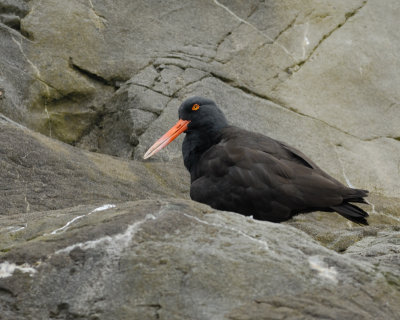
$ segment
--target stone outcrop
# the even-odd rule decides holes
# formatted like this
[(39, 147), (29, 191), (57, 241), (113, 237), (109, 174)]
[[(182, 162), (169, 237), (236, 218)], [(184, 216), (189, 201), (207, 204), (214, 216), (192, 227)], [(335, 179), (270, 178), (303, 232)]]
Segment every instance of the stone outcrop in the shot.
[[(400, 50), (399, 25), (400, 5), (397, 0), (279, 1), (210, 1), (0, 0), (0, 229), (0, 319), (390, 319), (396, 319), (400, 313), (400, 96)], [(263, 223), (233, 213), (217, 211), (189, 200), (189, 176), (181, 161), (181, 137), (149, 161), (141, 160), (145, 150), (177, 120), (177, 108), (185, 98), (198, 94), (215, 100), (232, 124), (260, 132), (299, 148), (335, 178), (349, 185), (370, 190), (369, 204), (362, 207), (370, 213), (370, 227), (355, 226), (338, 215), (319, 212), (302, 215), (282, 224)]]

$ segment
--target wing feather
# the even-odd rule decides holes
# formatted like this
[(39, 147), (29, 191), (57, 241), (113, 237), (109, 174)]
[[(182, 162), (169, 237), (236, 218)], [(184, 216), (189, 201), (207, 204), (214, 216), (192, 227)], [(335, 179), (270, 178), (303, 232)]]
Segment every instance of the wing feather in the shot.
[(232, 130), (226, 129), (220, 142), (212, 147), (203, 154), (198, 162), (193, 176), (191, 188), (191, 196), (194, 200), (208, 204), (217, 209), (233, 211), (267, 220), (278, 221), (286, 220), (295, 214), (314, 208), (330, 208), (343, 204), (345, 194), (351, 190), (324, 172), (301, 152), (280, 142), (264, 136), (236, 128)]

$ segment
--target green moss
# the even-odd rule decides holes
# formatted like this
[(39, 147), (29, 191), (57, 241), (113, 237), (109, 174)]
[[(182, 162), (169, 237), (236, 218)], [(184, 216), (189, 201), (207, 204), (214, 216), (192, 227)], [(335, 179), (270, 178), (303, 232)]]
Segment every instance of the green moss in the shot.
[(389, 272), (384, 272), (384, 275), (386, 280), (389, 285), (397, 287), (399, 290), (400, 288), (400, 277), (393, 274)]

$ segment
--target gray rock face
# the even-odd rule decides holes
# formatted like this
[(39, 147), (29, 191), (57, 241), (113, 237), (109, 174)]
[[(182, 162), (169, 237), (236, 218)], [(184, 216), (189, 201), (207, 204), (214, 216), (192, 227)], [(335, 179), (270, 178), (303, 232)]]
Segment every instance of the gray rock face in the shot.
[[(323, 247), (302, 232), (290, 226), (257, 221), (230, 213), (215, 212), (204, 206), (190, 201), (174, 200), (170, 201), (142, 201), (127, 203), (109, 209), (84, 207), (43, 213), (40, 219), (36, 217), (27, 220), (28, 228), (17, 232), (15, 246), (2, 257), (0, 280), (3, 296), (7, 301), (6, 317), (20, 319), (20, 315), (35, 314), (34, 318), (137, 319), (272, 319), (284, 317), (291, 319), (305, 318), (310, 319), (394, 319), (398, 315), (400, 294), (397, 285), (390, 281), (399, 275), (379, 267), (367, 260), (363, 261), (333, 252)], [(68, 213), (82, 217), (69, 228), (59, 220)], [(55, 221), (58, 217), (58, 226), (47, 224), (43, 228), (43, 221)], [(28, 235), (34, 240), (24, 241)]]
[(124, 201), (150, 198), (183, 196), (188, 193), (187, 180), (189, 176), (184, 167), (179, 163), (169, 165), (169, 174), (165, 174), (164, 165), (159, 163), (151, 163), (131, 162), (77, 149), (21, 127), (0, 118), (0, 167), (1, 189), (0, 198), (2, 215), (17, 214), (65, 208), (71, 205), (101, 203), (105, 201)]
[[(0, 217), (0, 319), (354, 319), (399, 319), (400, 310), (400, 110), (399, 103), (400, 5), (397, 0), (279, 1), (204, 1), (0, 0)], [(369, 227), (359, 227), (334, 214), (317, 212), (298, 216), (282, 225), (256, 221), (230, 212), (219, 212), (189, 200), (189, 176), (181, 160), (181, 137), (147, 162), (141, 160), (149, 146), (177, 121), (177, 110), (183, 99), (197, 94), (214, 99), (232, 124), (260, 132), (299, 148), (334, 177), (347, 184), (370, 190)]]
[(18, 31), (20, 30), (20, 26), (21, 18), (25, 17), (28, 12), (28, 0), (2, 0), (0, 3), (0, 22), (6, 26), (7, 26)]

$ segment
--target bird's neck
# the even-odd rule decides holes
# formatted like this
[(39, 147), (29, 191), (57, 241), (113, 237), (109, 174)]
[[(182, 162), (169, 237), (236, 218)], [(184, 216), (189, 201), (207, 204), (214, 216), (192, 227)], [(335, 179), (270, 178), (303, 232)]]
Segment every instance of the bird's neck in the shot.
[(191, 180), (193, 181), (195, 177), (196, 168), (201, 157), (203, 153), (216, 144), (221, 140), (221, 130), (225, 127), (229, 125), (224, 124), (217, 127), (201, 128), (201, 130), (197, 130), (195, 129), (187, 131), (184, 141), (182, 145), (182, 150), (184, 161), (185, 166), (191, 174)]

